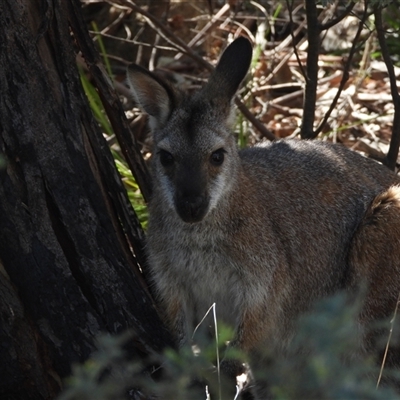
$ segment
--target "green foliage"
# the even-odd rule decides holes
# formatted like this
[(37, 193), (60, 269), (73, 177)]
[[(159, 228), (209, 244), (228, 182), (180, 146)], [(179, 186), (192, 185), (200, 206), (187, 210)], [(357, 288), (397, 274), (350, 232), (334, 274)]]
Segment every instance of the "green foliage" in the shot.
[[(298, 399), (329, 399), (345, 400), (359, 399), (384, 400), (399, 398), (389, 386), (376, 389), (377, 367), (370, 358), (362, 357), (357, 350), (359, 341), (356, 317), (359, 311), (359, 303), (350, 303), (347, 295), (343, 293), (317, 303), (314, 310), (302, 316), (297, 323), (297, 334), (287, 352), (272, 352), (266, 349), (264, 362), (253, 369), (255, 378), (266, 382), (275, 400)], [(144, 374), (145, 366), (137, 361), (126, 361), (122, 347), (131, 336), (126, 334), (116, 338), (105, 336), (99, 339), (99, 350), (83, 365), (74, 367), (73, 377), (68, 380), (68, 387), (59, 400), (91, 399), (104, 400), (113, 399), (117, 400), (134, 387), (155, 398), (181, 400), (205, 398), (205, 389), (200, 385), (194, 385), (194, 382), (208, 381), (218, 386), (218, 374), (212, 366), (216, 359), (216, 348), (222, 351), (225, 344), (232, 336), (232, 330), (219, 326), (219, 343), (202, 340), (201, 350), (194, 353), (188, 346), (177, 352), (168, 348), (163, 355), (153, 355), (148, 363), (161, 366), (162, 374), (156, 380), (152, 379), (149, 373)], [(243, 355), (237, 352), (234, 356), (242, 359)], [(216, 394), (211, 400), (219, 398)]]
[(118, 337), (113, 337), (109, 335), (105, 335), (98, 338), (98, 350), (94, 352), (91, 358), (81, 365), (74, 365), (72, 369), (72, 375), (66, 382), (67, 389), (58, 397), (58, 400), (118, 400), (126, 398), (125, 396), (126, 390), (129, 386), (133, 376), (139, 372), (141, 367), (138, 363), (126, 361), (122, 347), (131, 336), (128, 332)]
[[(111, 150), (118, 170), (126, 189), (130, 201), (144, 229), (147, 229), (148, 217), (147, 207), (142, 196), (139, 188), (118, 147), (114, 146)], [(108, 119), (98, 93), (87, 77), (83, 70), (80, 69), (80, 74), (81, 82), (94, 116), (100, 127), (106, 136), (110, 138), (114, 135), (112, 127)], [(103, 43), (100, 40), (99, 43)]]
[[(100, 52), (103, 58), (103, 60), (106, 70), (110, 77), (112, 77), (113, 76), (111, 67), (108, 55), (102, 39), (102, 35), (96, 34), (95, 38), (99, 46)], [(93, 21), (92, 24), (93, 29), (95, 32), (99, 32), (97, 25), (95, 21)]]
[(236, 128), (238, 140), (238, 147), (241, 149), (248, 147), (248, 138), (249, 140), (248, 133), (248, 123), (241, 113), (237, 113), (236, 124)]
[(112, 128), (104, 111), (103, 105), (97, 92), (82, 69), (80, 67), (80, 77), (82, 85), (89, 102), (92, 111), (95, 118), (99, 124), (102, 130), (106, 135), (111, 136), (113, 132)]
[(117, 152), (113, 151), (114, 158), (118, 171), (127, 190), (128, 197), (136, 213), (143, 228), (147, 230), (148, 220), (148, 212), (146, 203), (145, 203), (139, 188), (133, 176), (124, 159), (119, 156)]
[(400, 60), (400, 34), (399, 36), (400, 28), (400, 12), (398, 6), (395, 4), (390, 4), (384, 13), (383, 17), (390, 29), (386, 31), (387, 43), (392, 60), (399, 66)]
[[(125, 399), (128, 392), (140, 392), (151, 393), (155, 398), (181, 400), (206, 398), (204, 386), (194, 384), (195, 380), (203, 381), (211, 376), (217, 378), (217, 372), (212, 365), (215, 355), (215, 343), (210, 344), (209, 350), (195, 355), (190, 347), (186, 347), (177, 352), (168, 348), (163, 355), (153, 355), (145, 362), (155, 365), (160, 365), (162, 369), (162, 377), (155, 382), (149, 374), (157, 371), (148, 369), (143, 361), (128, 361), (123, 347), (133, 338), (132, 333), (128, 332), (117, 337), (105, 335), (98, 338), (98, 350), (94, 352), (91, 358), (83, 364), (73, 366), (73, 374), (66, 382), (66, 388), (57, 400), (116, 400)], [(226, 337), (230, 330), (222, 332), (222, 336)]]
[(272, 386), (271, 390), (276, 399), (367, 399), (396, 399), (396, 393), (388, 387), (376, 390), (376, 383), (379, 370), (372, 359), (364, 356), (357, 350), (360, 339), (360, 334), (357, 322), (357, 317), (360, 308), (358, 303), (349, 304), (348, 297), (343, 293), (319, 302), (314, 310), (300, 318), (298, 324), (298, 333), (293, 342), (288, 355), (282, 358), (275, 358), (273, 365), (267, 371)]

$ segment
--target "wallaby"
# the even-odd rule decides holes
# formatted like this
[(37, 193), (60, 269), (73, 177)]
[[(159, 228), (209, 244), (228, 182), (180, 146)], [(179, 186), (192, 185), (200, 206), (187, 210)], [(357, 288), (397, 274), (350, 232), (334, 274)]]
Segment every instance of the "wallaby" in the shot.
[(135, 100), (148, 115), (154, 142), (152, 162), (153, 192), (150, 202), (147, 253), (157, 295), (169, 325), (181, 344), (189, 340), (196, 326), (212, 304), (216, 303), (217, 317), (235, 328), (235, 337), (230, 346), (239, 348), (251, 355), (257, 355), (263, 347), (285, 347), (293, 335), (293, 324), (299, 314), (309, 309), (313, 302), (343, 289), (356, 287), (363, 282), (369, 289), (360, 318), (361, 324), (393, 314), (400, 289), (400, 180), (389, 169), (342, 146), (319, 141), (282, 140), (238, 151), (235, 138), (230, 131), (232, 116), (232, 100), (249, 67), (252, 56), (252, 46), (246, 38), (238, 38), (226, 49), (208, 82), (200, 91), (190, 96), (178, 92), (152, 73), (136, 65), (129, 65), (127, 74), (129, 86)]

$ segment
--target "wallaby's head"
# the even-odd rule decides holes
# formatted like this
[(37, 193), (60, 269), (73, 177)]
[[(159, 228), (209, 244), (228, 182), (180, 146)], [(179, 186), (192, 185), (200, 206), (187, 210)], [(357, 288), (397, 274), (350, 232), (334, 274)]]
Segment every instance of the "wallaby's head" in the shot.
[(230, 131), (230, 121), (232, 100), (249, 67), (252, 55), (252, 46), (246, 38), (238, 38), (226, 49), (208, 82), (199, 92), (190, 97), (179, 95), (164, 82), (148, 71), (134, 64), (128, 67), (128, 82), (133, 95), (139, 105), (148, 115), (154, 140), (153, 159), (154, 183), (170, 208), (174, 209), (182, 220), (189, 223), (198, 222), (204, 219), (215, 207), (232, 186), (239, 163), (235, 140)]

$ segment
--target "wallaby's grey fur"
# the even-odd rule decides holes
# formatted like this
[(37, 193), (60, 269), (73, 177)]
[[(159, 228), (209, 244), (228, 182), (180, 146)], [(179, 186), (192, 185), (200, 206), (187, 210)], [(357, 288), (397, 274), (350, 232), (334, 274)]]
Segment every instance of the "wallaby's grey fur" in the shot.
[(169, 325), (182, 343), (190, 339), (193, 329), (215, 301), (218, 318), (235, 327), (236, 336), (232, 345), (254, 354), (264, 346), (284, 347), (291, 339), (296, 316), (309, 308), (314, 301), (341, 289), (352, 288), (365, 281), (369, 288), (365, 305), (360, 317), (362, 323), (392, 315), (400, 289), (400, 194), (399, 179), (385, 167), (341, 146), (318, 141), (282, 140), (238, 152), (235, 140), (229, 129), (232, 100), (249, 67), (252, 51), (248, 39), (239, 38), (226, 49), (209, 81), (201, 91), (189, 97), (179, 94), (151, 73), (135, 65), (128, 67), (128, 81), (134, 97), (149, 117), (154, 140), (153, 167), (153, 195), (149, 206), (148, 253), (150, 266), (157, 293)]

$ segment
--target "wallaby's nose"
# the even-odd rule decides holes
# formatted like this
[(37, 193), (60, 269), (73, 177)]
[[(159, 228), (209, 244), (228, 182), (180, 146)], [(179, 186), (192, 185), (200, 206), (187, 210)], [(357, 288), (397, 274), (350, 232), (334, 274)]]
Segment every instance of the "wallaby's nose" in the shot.
[(179, 198), (176, 203), (176, 207), (178, 214), (182, 220), (189, 223), (198, 222), (202, 220), (205, 215), (207, 211), (209, 202), (206, 196), (198, 195), (187, 195)]

